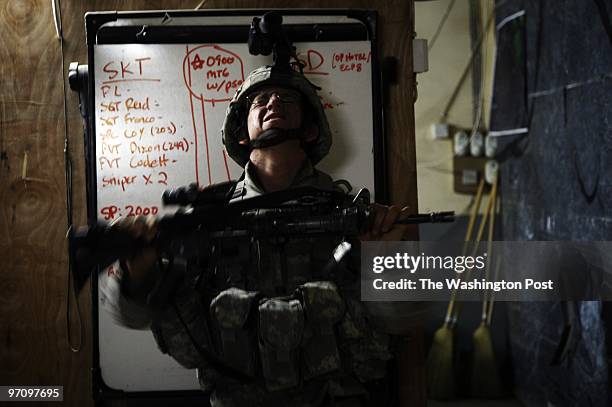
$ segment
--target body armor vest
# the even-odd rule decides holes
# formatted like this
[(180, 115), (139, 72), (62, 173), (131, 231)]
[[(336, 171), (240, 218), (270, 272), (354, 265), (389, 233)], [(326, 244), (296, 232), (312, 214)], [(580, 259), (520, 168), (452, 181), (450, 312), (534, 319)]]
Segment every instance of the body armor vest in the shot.
[[(203, 390), (212, 391), (211, 400), (213, 406), (286, 405), (316, 405), (328, 394), (345, 396), (365, 394), (363, 383), (384, 378), (387, 371), (386, 362), (391, 358), (388, 336), (372, 330), (360, 302), (358, 253), (333, 269), (328, 267), (334, 248), (341, 242), (336, 238), (271, 238), (256, 240), (247, 238), (225, 241), (212, 246), (207, 264), (194, 266), (202, 268), (196, 279), (185, 281), (177, 293), (175, 304), (153, 319), (152, 330), (160, 349), (188, 368), (198, 368), (198, 376)], [(302, 184), (333, 189), (330, 177), (309, 167), (299, 179), (305, 180)], [(248, 175), (236, 185), (232, 199), (242, 199), (261, 193)]]

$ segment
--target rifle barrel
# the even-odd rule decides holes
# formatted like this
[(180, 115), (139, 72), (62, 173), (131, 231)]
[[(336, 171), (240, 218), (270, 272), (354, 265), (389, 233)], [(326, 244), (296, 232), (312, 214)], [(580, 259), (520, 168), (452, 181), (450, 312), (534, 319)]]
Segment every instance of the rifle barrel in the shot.
[(452, 222), (455, 220), (454, 211), (444, 211), (442, 212), (433, 212), (425, 214), (420, 214), (410, 215), (406, 218), (402, 220), (397, 221), (396, 224), (409, 224), (432, 223), (443, 223)]

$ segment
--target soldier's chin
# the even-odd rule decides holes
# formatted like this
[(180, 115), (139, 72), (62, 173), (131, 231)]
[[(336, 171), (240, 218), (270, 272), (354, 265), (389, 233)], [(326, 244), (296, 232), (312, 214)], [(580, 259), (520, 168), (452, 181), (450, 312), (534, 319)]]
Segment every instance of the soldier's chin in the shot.
[(265, 150), (272, 151), (272, 150), (288, 152), (289, 149), (293, 150), (297, 147), (298, 148), (300, 147), (299, 140), (292, 139), (284, 140), (274, 145), (260, 148), (261, 150)]

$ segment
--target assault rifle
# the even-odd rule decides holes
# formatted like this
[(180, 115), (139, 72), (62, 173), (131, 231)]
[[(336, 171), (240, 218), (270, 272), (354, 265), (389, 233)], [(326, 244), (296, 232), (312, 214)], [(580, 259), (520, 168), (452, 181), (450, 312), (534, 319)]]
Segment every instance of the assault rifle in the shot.
[[(215, 241), (226, 239), (279, 239), (300, 236), (335, 236), (339, 238), (359, 235), (367, 230), (371, 222), (372, 206), (369, 190), (363, 189), (355, 196), (335, 191), (322, 190), (311, 187), (302, 187), (229, 202), (229, 197), (233, 192), (234, 182), (227, 182), (203, 189), (193, 186), (166, 191), (163, 196), (163, 205), (177, 205), (181, 208), (176, 213), (161, 217), (158, 222), (157, 233), (154, 243), (160, 252), (171, 257), (180, 257), (187, 260), (208, 256), (207, 251)], [(77, 274), (88, 273), (95, 266), (105, 267), (116, 260), (129, 258), (135, 251), (145, 246), (145, 242), (135, 239), (126, 231), (109, 224), (101, 222), (91, 227), (79, 228), (71, 235)], [(433, 213), (412, 215), (397, 223), (414, 224), (430, 222), (453, 222), (454, 212)]]

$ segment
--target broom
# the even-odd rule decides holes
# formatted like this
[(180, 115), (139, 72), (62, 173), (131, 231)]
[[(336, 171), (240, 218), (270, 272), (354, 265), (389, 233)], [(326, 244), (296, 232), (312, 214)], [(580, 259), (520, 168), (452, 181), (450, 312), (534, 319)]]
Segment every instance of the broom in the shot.
[[(489, 200), (488, 200), (486, 209), (485, 209), (474, 243), (473, 249), (471, 253), (471, 257), (475, 256), (479, 248), (478, 243), (481, 242), (484, 232), (485, 227), (487, 223), (491, 213), (491, 209), (493, 205), (493, 188), (492, 188)], [(450, 323), (453, 328), (456, 324), (460, 313), (461, 303), (457, 303), (453, 314)], [(471, 274), (472, 269), (470, 267), (466, 272), (461, 275), (461, 278), (469, 281)], [(466, 255), (466, 250), (464, 250), (463, 255)]]
[[(493, 306), (493, 298), (487, 299), (487, 290), (483, 294), (481, 322), (478, 328), (473, 332), (473, 343), (474, 349), (472, 362), (471, 391), (472, 396), (479, 398), (491, 399), (502, 397), (502, 387), (496, 362), (493, 347), (490, 328), (490, 322)], [(491, 262), (492, 250), (492, 244), (494, 232), (498, 179), (497, 174), (493, 182), (490, 200), (492, 204), (490, 206), (487, 251), (488, 255), (484, 279), (488, 281)]]
[[(430, 350), (427, 358), (426, 375), (428, 391), (428, 397), (433, 399), (442, 400), (452, 399), (455, 394), (454, 385), (453, 360), (453, 328), (452, 319), (457, 293), (455, 288), (451, 293), (451, 297), (448, 305), (443, 325), (435, 332)], [(471, 238), (477, 216), (480, 208), (485, 182), (484, 177), (480, 182), (476, 194), (474, 207), (470, 216), (464, 241), (463, 254), (467, 251), (468, 244)]]
[[(471, 256), (474, 257), (478, 250), (478, 243), (481, 242), (484, 234), (485, 227), (488, 221), (493, 203), (492, 195), (490, 195), (485, 211), (484, 209), (483, 217), (479, 226), (478, 231), (474, 240), (475, 244), (472, 249)], [(451, 312), (450, 316), (447, 320), (447, 326), (451, 332), (451, 337), (459, 316), (462, 303), (456, 301), (457, 292), (455, 290), (451, 296), (451, 302), (456, 304)], [(471, 269), (468, 269), (466, 272), (460, 275), (460, 279), (469, 281), (471, 273)], [(464, 242), (463, 255), (467, 253), (468, 244)], [(454, 373), (451, 366), (448, 374), (452, 375), (450, 376), (452, 381)], [(453, 389), (453, 394), (448, 394), (446, 399), (454, 397), (454, 387)], [(453, 353), (451, 345), (451, 359)], [(477, 216), (477, 211), (474, 219), (474, 223)], [(471, 238), (471, 233), (469, 238)]]

